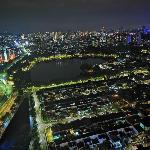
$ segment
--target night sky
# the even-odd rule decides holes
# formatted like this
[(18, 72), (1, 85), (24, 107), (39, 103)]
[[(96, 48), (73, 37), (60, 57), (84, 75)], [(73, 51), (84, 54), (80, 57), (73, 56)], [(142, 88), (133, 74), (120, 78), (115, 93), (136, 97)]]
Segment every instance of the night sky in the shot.
[(150, 0), (0, 0), (0, 32), (8, 31), (11, 32), (24, 32), (51, 31), (55, 31), (62, 30), (60, 31), (73, 30), (99, 30), (103, 26), (111, 28), (126, 27), (126, 28), (133, 27), (138, 27), (144, 25), (150, 26)]

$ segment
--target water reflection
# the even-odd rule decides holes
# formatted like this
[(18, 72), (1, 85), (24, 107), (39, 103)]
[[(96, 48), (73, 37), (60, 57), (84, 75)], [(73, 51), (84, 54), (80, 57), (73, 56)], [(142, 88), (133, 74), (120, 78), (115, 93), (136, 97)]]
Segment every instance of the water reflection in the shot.
[(79, 59), (75, 58), (77, 59), (66, 60), (62, 60), (52, 61), (47, 63), (43, 62), (38, 64), (32, 69), (31, 74), (31, 78), (32, 82), (37, 83), (44, 83), (42, 84), (48, 83), (52, 81), (65, 81), (72, 80), (80, 78), (84, 78), (80, 76), (81, 71), (80, 68), (81, 65), (87, 63), (91, 65), (98, 64), (102, 64), (100, 63), (105, 62), (103, 60), (98, 58)]
[(29, 140), (30, 140), (29, 136), (30, 132), (30, 128), (29, 111), (29, 105), (28, 101), (25, 100), (21, 105), (16, 114), (9, 125), (4, 134), (0, 142), (0, 150), (11, 150), (16, 149), (25, 150), (27, 145), (28, 145)]

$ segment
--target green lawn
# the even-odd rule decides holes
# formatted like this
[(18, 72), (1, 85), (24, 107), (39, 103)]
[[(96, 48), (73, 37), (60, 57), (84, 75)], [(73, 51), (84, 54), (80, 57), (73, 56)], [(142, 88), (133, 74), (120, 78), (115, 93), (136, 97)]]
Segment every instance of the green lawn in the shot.
[(0, 106), (3, 104), (12, 93), (13, 89), (12, 85), (10, 85), (7, 81), (7, 73), (0, 73)]

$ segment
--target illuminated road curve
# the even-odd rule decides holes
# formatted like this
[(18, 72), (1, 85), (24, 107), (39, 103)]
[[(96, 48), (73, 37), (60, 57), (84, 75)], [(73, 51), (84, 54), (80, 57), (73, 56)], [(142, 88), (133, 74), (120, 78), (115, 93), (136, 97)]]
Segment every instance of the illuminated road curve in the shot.
[(109, 55), (101, 54), (84, 54), (86, 55), (78, 54), (71, 55), (65, 54), (60, 54), (62, 55), (57, 55), (51, 56), (51, 55), (47, 57), (41, 57), (33, 59), (30, 63), (29, 66), (27, 66), (23, 68), (22, 67), (22, 71), (26, 71), (24, 72), (28, 71), (34, 67), (37, 63), (41, 62), (48, 61), (56, 59), (66, 59), (70, 58), (68, 59), (73, 58), (81, 58), (94, 57), (106, 58), (105, 57), (117, 58), (120, 56), (113, 54)]
[[(145, 75), (148, 75), (149, 73), (147, 69), (141, 68), (136, 69), (131, 71), (123, 71), (119, 73), (114, 76), (112, 76), (108, 77), (104, 75), (102, 76), (92, 78), (81, 80), (73, 81), (65, 82), (57, 84), (51, 84), (46, 86), (42, 85), (44, 86), (34, 87), (36, 86), (29, 87), (23, 91), (25, 91), (30, 93), (32, 92), (36, 92), (43, 89), (52, 88), (61, 87), (71, 85), (86, 83), (90, 81), (94, 82), (107, 80), (110, 79), (118, 79), (123, 77), (127, 77), (128, 76), (132, 73), (136, 74), (141, 73)], [(149, 79), (147, 82), (148, 84)]]

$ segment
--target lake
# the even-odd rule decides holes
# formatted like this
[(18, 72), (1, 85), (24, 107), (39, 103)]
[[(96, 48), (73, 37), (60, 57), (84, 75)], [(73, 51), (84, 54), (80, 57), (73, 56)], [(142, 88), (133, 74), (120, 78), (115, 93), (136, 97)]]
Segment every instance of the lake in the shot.
[(58, 60), (54, 61), (54, 60), (47, 63), (48, 62), (43, 62), (39, 63), (33, 67), (30, 74), (31, 79), (31, 83), (32, 82), (36, 84), (47, 84), (52, 82), (56, 82), (58, 81), (60, 82), (73, 80), (86, 78), (83, 76), (81, 76), (81, 72), (82, 72), (80, 68), (81, 65), (86, 63), (90, 65), (99, 64), (103, 63), (105, 61), (99, 58), (93, 58), (83, 59), (75, 58), (73, 59)]

